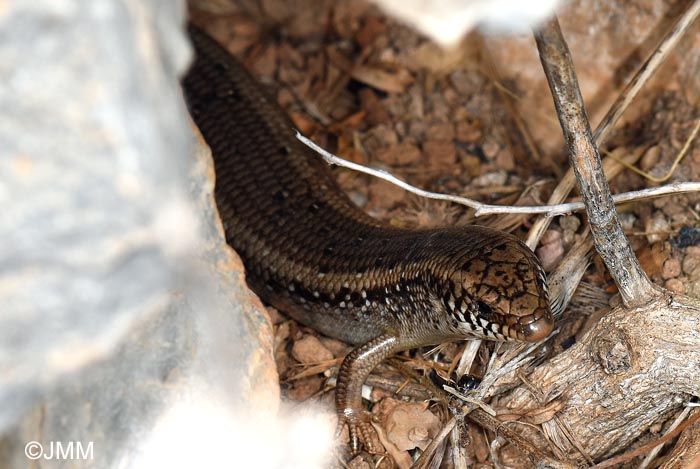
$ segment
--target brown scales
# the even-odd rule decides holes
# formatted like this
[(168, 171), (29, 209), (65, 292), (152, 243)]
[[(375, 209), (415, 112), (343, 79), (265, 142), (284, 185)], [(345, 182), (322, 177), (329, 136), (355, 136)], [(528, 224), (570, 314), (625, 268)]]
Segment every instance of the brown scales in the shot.
[(362, 440), (371, 445), (369, 420), (362, 408), (360, 389), (366, 377), (379, 362), (400, 350), (461, 339), (476, 338), (535, 341), (545, 338), (553, 329), (543, 272), (534, 254), (512, 235), (476, 226), (422, 230), (391, 228), (361, 211), (339, 190), (321, 159), (296, 139), (291, 120), (227, 52), (201, 31), (191, 26), (190, 31), (197, 58), (182, 84), (191, 114), (212, 151), (217, 179), (215, 195), (228, 243), (240, 254), (246, 267), (248, 283), (263, 299), (321, 333), (360, 345), (344, 359), (339, 372), (336, 401), (340, 424), (348, 423), (354, 451)]

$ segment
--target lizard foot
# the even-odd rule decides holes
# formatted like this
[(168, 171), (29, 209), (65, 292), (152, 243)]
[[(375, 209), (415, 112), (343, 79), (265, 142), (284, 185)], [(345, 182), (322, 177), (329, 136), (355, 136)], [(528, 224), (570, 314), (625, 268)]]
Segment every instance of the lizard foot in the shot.
[(344, 426), (347, 424), (349, 431), (351, 456), (358, 455), (361, 445), (371, 454), (381, 454), (384, 452), (375, 430), (372, 425), (372, 422), (376, 422), (376, 417), (368, 411), (349, 408), (345, 408), (342, 413), (338, 413), (338, 425), (335, 436), (339, 436)]

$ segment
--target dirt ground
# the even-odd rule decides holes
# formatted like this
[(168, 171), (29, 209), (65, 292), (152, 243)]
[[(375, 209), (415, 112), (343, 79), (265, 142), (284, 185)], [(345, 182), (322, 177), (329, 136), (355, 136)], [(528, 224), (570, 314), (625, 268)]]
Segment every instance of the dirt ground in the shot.
[[(192, 18), (236, 55), (277, 97), (302, 132), (322, 146), (351, 161), (384, 169), (422, 189), (461, 195), (496, 204), (543, 204), (568, 166), (563, 140), (532, 36), (497, 37), (471, 33), (455, 51), (444, 51), (403, 25), (388, 18), (371, 4), (354, 1), (299, 0), (262, 0), (258, 2), (193, 2)], [(618, 124), (601, 150), (602, 155), (639, 153), (638, 172), (625, 170), (611, 182), (613, 194), (672, 182), (700, 180), (700, 144), (694, 142), (677, 167), (673, 164), (700, 117), (697, 104), (700, 97), (700, 24), (693, 26)], [(684, 3), (658, 0), (572, 1), (559, 11), (559, 19), (573, 56), (593, 129), (629, 79), (648, 56)], [(618, 206), (625, 231), (650, 279), (672, 291), (700, 298), (700, 197), (693, 193)], [(421, 199), (387, 183), (349, 171), (335, 169), (337, 179), (355, 203), (374, 216), (401, 226), (431, 226), (478, 223), (524, 235), (536, 216), (485, 217), (475, 220), (473, 212), (463, 207)], [(350, 347), (301, 326), (278, 312), (271, 311), (276, 333), (275, 356), (285, 397), (293, 401), (318, 400), (331, 408), (334, 400), (326, 381)], [(551, 353), (570, 347), (615, 299), (616, 288), (596, 256), (562, 322)], [(536, 251), (548, 271), (553, 269), (582, 233), (586, 223), (584, 214), (556, 218)], [(423, 444), (437, 429), (443, 411), (420, 403), (399, 409), (411, 417), (413, 436), (401, 446), (401, 452)], [(464, 344), (449, 344), (433, 354), (429, 349), (405, 354), (416, 368), (432, 368), (447, 378)], [(468, 455), (475, 467), (491, 467), (491, 435), (470, 424)], [(396, 405), (404, 405), (404, 398), (374, 386), (375, 411), (385, 419), (397, 418)], [(505, 448), (502, 462), (516, 465), (521, 455), (513, 448)], [(389, 383), (403, 383), (403, 379), (381, 367), (377, 373)], [(388, 436), (399, 440), (410, 431), (396, 422)], [(487, 345), (471, 373), (479, 375), (489, 354)], [(661, 424), (639, 442), (652, 441), (665, 427)], [(672, 171), (666, 182), (656, 182), (642, 173), (662, 178)], [(353, 461), (349, 467), (363, 467), (364, 459)]]

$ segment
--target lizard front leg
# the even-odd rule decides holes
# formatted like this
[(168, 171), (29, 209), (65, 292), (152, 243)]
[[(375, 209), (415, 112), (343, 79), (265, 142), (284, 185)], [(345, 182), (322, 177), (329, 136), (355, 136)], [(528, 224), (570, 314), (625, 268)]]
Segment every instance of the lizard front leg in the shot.
[(365, 380), (372, 370), (380, 363), (392, 355), (401, 350), (399, 338), (395, 335), (384, 334), (353, 350), (346, 356), (339, 370), (336, 389), (336, 408), (338, 415), (338, 432), (347, 423), (350, 437), (351, 452), (357, 454), (361, 442), (371, 454), (377, 451), (372, 439), (374, 431), (371, 425), (372, 415), (363, 408), (361, 391)]

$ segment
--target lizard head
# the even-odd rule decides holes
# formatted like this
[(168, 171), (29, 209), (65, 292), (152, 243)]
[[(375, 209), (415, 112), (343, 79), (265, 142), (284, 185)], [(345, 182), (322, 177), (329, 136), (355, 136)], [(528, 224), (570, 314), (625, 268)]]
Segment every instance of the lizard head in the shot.
[(553, 330), (553, 318), (549, 304), (546, 276), (536, 256), (526, 245), (512, 235), (480, 227), (486, 241), (472, 248), (470, 255), (464, 258), (450, 276), (447, 290), (442, 296), (443, 303), (462, 328), (481, 338), (495, 340), (515, 340), (527, 342), (535, 342), (546, 338)]

